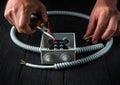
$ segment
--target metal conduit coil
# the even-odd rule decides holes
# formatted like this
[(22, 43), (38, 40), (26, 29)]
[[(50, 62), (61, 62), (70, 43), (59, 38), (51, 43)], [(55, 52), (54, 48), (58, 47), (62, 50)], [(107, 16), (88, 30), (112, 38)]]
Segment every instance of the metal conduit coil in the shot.
[[(109, 51), (109, 50), (111, 47), (113, 43), (113, 38), (112, 38), (108, 40), (105, 46), (101, 43), (95, 44), (97, 45), (93, 45), (82, 47), (77, 47), (76, 49), (76, 53), (78, 53), (87, 52), (95, 50), (99, 50), (99, 51), (93, 54), (88, 56), (74, 61), (59, 63), (52, 65), (38, 65), (29, 63), (25, 63), (26, 66), (34, 68), (47, 69), (64, 69), (70, 67), (77, 66), (91, 61), (99, 58)], [(40, 53), (41, 49), (40, 47), (32, 46), (24, 43), (17, 39), (16, 34), (16, 30), (14, 26), (11, 28), (10, 35), (10, 36), (13, 42), (20, 47), (27, 50), (34, 52)], [(70, 11), (48, 11), (47, 14), (50, 15), (67, 15), (81, 18), (89, 20), (89, 16), (84, 14)]]

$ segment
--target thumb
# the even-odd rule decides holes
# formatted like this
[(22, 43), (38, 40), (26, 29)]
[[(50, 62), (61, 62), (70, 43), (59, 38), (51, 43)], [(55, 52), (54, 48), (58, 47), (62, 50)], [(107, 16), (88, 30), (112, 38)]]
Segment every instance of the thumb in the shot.
[(24, 33), (28, 34), (33, 33), (34, 30), (31, 29), (29, 25), (30, 23), (31, 12), (30, 14), (29, 12), (27, 13), (22, 12), (19, 19), (18, 27), (18, 31)]

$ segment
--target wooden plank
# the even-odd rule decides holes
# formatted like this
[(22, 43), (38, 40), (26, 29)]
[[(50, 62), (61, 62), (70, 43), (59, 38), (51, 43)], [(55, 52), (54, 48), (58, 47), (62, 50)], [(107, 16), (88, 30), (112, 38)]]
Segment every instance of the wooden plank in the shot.
[[(5, 4), (4, 0), (0, 0), (0, 9), (2, 13), (0, 17), (0, 63), (0, 85), (108, 85), (112, 84), (115, 85), (119, 85), (120, 83), (120, 73), (119, 75), (120, 69), (119, 70), (120, 60), (120, 39), (119, 37), (115, 38), (113, 47), (111, 49), (108, 53), (101, 58), (93, 62), (74, 68), (63, 70), (47, 70), (35, 69), (23, 66), (19, 64), (20, 59), (24, 59), (29, 62), (33, 63), (40, 64), (40, 54), (27, 51), (17, 46), (12, 42), (10, 38), (9, 33), (11, 27), (8, 23), (3, 17), (3, 9), (2, 4), (3, 2), (5, 6)], [(83, 44), (82, 39), (81, 39), (85, 32), (87, 25), (88, 21), (86, 20), (80, 19), (80, 20), (76, 18), (63, 16), (59, 17), (55, 16), (57, 17), (53, 17), (49, 18), (53, 32), (75, 32), (77, 36), (77, 45), (80, 46)], [(63, 4), (61, 1), (52, 0), (54, 1), (52, 5), (51, 4), (52, 2), (48, 0), (44, 0), (45, 4), (47, 4), (48, 10), (59, 9), (69, 10), (86, 13), (89, 14), (91, 9), (93, 5), (90, 5), (86, 4), (88, 0), (80, 1), (73, 1), (63, 0)], [(17, 34), (20, 40), (26, 43), (33, 45), (39, 46), (41, 33), (37, 32), (31, 35)], [(66, 4), (70, 4), (67, 2), (73, 2), (73, 4), (68, 5)], [(78, 7), (78, 2), (83, 4)], [(80, 58), (81, 55), (76, 56)], [(60, 3), (62, 4), (64, 5), (60, 5)], [(93, 1), (92, 4), (94, 3)]]

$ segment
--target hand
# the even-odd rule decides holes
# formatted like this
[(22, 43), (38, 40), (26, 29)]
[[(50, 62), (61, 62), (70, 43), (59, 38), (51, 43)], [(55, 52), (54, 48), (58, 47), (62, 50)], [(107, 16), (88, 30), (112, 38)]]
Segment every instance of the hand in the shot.
[(92, 40), (92, 41), (94, 44), (98, 42), (99, 39), (106, 40), (107, 40), (112, 37), (118, 35), (120, 35), (120, 21), (119, 23), (120, 19), (120, 13), (117, 8), (116, 6), (118, 5), (112, 3), (115, 3), (111, 1), (105, 0), (106, 2), (98, 0), (95, 5), (93, 9), (91, 14), (90, 19), (86, 33), (84, 36), (85, 37), (92, 35), (93, 35)]
[(31, 29), (30, 24), (29, 26), (30, 22), (30, 18), (33, 13), (41, 14), (39, 15), (42, 16), (44, 22), (47, 22), (47, 15), (46, 8), (43, 3), (42, 4), (40, 0), (8, 0), (5, 11), (4, 15), (5, 17), (9, 22), (9, 23), (13, 25), (17, 28), (18, 32), (23, 33), (29, 34), (35, 32), (35, 30)]

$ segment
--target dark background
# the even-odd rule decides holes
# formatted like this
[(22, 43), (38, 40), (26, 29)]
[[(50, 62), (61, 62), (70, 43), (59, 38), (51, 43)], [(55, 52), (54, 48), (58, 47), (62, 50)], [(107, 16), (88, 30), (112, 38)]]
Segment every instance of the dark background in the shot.
[[(29, 62), (33, 63), (40, 64), (40, 59), (39, 54), (27, 51), (17, 46), (11, 41), (9, 33), (11, 26), (4, 18), (3, 13), (4, 15), (4, 11), (5, 5), (7, 0), (0, 0), (0, 85), (120, 85), (120, 67), (119, 69), (120, 63), (120, 37), (118, 37), (114, 38), (114, 43), (112, 47), (109, 52), (102, 57), (94, 61), (87, 64), (81, 65), (78, 67), (69, 69), (59, 70), (47, 70), (35, 69), (23, 66), (19, 64), (21, 58)], [(49, 17), (50, 22), (51, 24), (52, 32), (74, 32), (76, 33), (77, 41), (77, 46), (83, 45), (82, 44), (82, 40), (79, 41), (85, 33), (88, 22), (88, 20), (80, 19), (73, 17), (59, 16), (55, 16), (53, 17)], [(70, 11), (81, 12), (89, 15), (94, 5), (95, 1), (96, 0), (73, 0), (43, 0), (43, 2), (46, 6), (48, 11), (49, 10), (68, 10)], [(17, 36), (21, 41), (32, 45), (39, 46), (40, 38), (41, 34), (38, 30), (37, 32), (31, 35), (19, 34), (18, 32)], [(79, 54), (78, 57), (80, 56)]]

